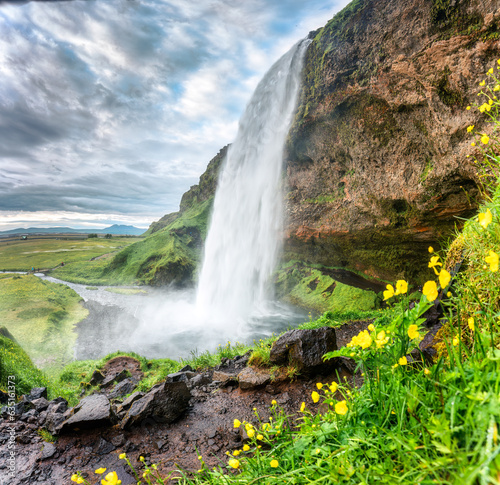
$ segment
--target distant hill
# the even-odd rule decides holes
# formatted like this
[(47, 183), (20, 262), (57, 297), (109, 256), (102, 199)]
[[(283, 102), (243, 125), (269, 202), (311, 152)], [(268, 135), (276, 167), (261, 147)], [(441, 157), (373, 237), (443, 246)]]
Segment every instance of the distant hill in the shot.
[(127, 225), (119, 225), (115, 224), (107, 228), (101, 229), (76, 229), (68, 227), (35, 228), (19, 228), (6, 231), (0, 231), (0, 235), (25, 234), (67, 234), (71, 233), (80, 234), (87, 234), (91, 233), (121, 235), (142, 235), (146, 230)]

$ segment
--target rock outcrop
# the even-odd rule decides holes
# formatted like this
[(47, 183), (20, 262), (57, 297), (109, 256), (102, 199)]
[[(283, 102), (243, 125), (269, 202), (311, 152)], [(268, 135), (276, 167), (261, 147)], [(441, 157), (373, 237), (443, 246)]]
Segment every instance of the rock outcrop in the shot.
[(311, 34), (312, 42), (307, 52), (303, 84), (298, 111), (288, 139), (287, 168), (288, 191), (286, 197), (288, 225), (286, 245), (287, 259), (357, 270), (371, 276), (388, 279), (403, 277), (419, 281), (418, 267), (425, 270), (425, 252), (429, 246), (450, 233), (461, 217), (471, 216), (476, 204), (478, 176), (470, 155), (479, 154), (471, 145), (471, 137), (466, 128), (473, 123), (480, 132), (490, 133), (492, 128), (477, 109), (465, 110), (466, 106), (477, 102), (478, 85), (489, 68), (496, 67), (499, 44), (497, 31), (500, 14), (498, 1), (355, 0), (324, 27)]

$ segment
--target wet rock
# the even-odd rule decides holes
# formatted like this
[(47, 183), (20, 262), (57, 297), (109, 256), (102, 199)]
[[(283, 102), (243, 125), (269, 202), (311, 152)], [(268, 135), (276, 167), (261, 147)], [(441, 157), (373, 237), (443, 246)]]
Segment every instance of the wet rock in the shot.
[(197, 374), (189, 381), (188, 385), (191, 389), (203, 386), (209, 384), (212, 380), (212, 378), (207, 374)]
[(38, 412), (39, 412), (43, 411), (49, 407), (49, 402), (46, 398), (42, 397), (41, 397), (31, 401), (31, 406)]
[(93, 386), (95, 386), (102, 383), (104, 381), (105, 377), (99, 370), (95, 370), (92, 375), (90, 381), (89, 379), (89, 384)]
[(123, 434), (119, 434), (111, 439), (111, 443), (116, 447), (120, 447), (123, 446), (126, 441), (125, 437)]
[(237, 372), (231, 372), (216, 370), (215, 369), (212, 377), (213, 381), (215, 381), (219, 382), (224, 385), (229, 383), (232, 382), (236, 382), (237, 380)]
[(59, 397), (49, 402), (48, 412), (51, 413), (61, 414), (66, 412), (68, 408), (68, 403), (65, 398)]
[(146, 419), (150, 419), (162, 423), (170, 423), (174, 421), (184, 412), (188, 405), (191, 394), (185, 382), (166, 382), (152, 388), (146, 395), (134, 402), (121, 423), (122, 428), (128, 428), (141, 422)]
[(102, 383), (100, 385), (101, 389), (109, 387), (112, 383), (116, 382), (117, 383), (122, 381), (130, 376), (130, 372), (126, 369), (124, 369), (117, 374), (113, 374), (106, 376)]
[(97, 448), (96, 453), (100, 455), (104, 455), (110, 453), (116, 449), (114, 445), (103, 438), (101, 437), (97, 446)]
[(249, 390), (257, 388), (266, 385), (270, 382), (270, 377), (269, 373), (263, 370), (256, 370), (250, 367), (248, 367), (238, 374), (239, 387), (243, 390)]
[(137, 391), (132, 394), (121, 404), (117, 406), (117, 414), (121, 414), (126, 412), (131, 406), (134, 402), (143, 397), (146, 394), (143, 392)]
[(57, 430), (61, 434), (75, 431), (83, 429), (90, 429), (108, 426), (114, 424), (115, 418), (111, 408), (110, 403), (107, 397), (101, 394), (95, 394), (82, 399), (80, 402), (73, 410), (73, 414), (60, 425)]
[(333, 359), (323, 362), (323, 354), (337, 349), (335, 329), (328, 327), (323, 327), (318, 329), (298, 330), (294, 330), (287, 332), (283, 335), (273, 344), (270, 354), (270, 362), (277, 365), (283, 365), (290, 364), (296, 367), (299, 372), (303, 374), (313, 374), (328, 370), (338, 365), (337, 359)]
[(29, 395), (27, 397), (28, 400), (31, 401), (41, 398), (43, 398), (47, 399), (47, 388), (45, 387), (41, 387), (39, 388), (32, 388)]
[(23, 414), (20, 418), (23, 421), (27, 421), (31, 418), (35, 418), (40, 414), (34, 409), (32, 409), (27, 412)]
[(129, 394), (133, 391), (136, 386), (136, 384), (129, 378), (123, 380), (116, 385), (111, 392), (108, 397), (112, 399)]
[(1, 409), (1, 413), (0, 413), (3, 418), (6, 419), (11, 416), (16, 416), (18, 417), (25, 413), (27, 409), (26, 407), (26, 403), (25, 401), (21, 401), (12, 406), (3, 406)]
[(181, 371), (167, 375), (167, 382), (179, 382), (181, 381), (186, 382), (196, 376), (195, 372), (189, 371)]
[(52, 443), (44, 443), (43, 449), (42, 450), (40, 459), (43, 461), (52, 457), (56, 454), (57, 450), (55, 445)]
[(194, 371), (190, 365), (188, 365), (184, 366), (182, 369), (181, 368), (179, 372), (194, 372)]

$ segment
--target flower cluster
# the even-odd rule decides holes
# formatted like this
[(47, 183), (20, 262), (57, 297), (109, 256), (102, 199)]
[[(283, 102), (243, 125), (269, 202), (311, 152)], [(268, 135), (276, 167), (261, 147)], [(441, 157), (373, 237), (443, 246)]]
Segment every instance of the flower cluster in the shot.
[(407, 293), (408, 289), (408, 284), (406, 281), (402, 280), (398, 280), (396, 283), (396, 288), (395, 288), (390, 284), (386, 285), (386, 290), (383, 292), (384, 300), (387, 300), (395, 296)]

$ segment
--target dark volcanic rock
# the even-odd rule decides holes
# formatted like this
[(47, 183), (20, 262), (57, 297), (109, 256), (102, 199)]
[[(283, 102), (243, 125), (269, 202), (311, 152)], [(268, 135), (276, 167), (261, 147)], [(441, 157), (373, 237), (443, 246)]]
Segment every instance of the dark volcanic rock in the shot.
[(110, 403), (107, 397), (101, 394), (95, 394), (82, 399), (74, 409), (73, 415), (67, 419), (60, 425), (58, 430), (60, 434), (75, 431), (82, 429), (89, 429), (113, 425), (114, 421), (114, 415), (111, 409)]
[(256, 370), (250, 367), (248, 367), (238, 374), (239, 387), (243, 390), (249, 390), (257, 388), (268, 384), (271, 380), (270, 375), (267, 371), (261, 370)]
[(136, 386), (136, 385), (131, 379), (127, 378), (116, 385), (111, 392), (108, 397), (112, 399), (129, 394), (133, 391)]
[(184, 412), (188, 405), (191, 394), (185, 382), (166, 382), (158, 386), (153, 387), (146, 395), (133, 403), (125, 417), (121, 423), (121, 428), (128, 428), (147, 419), (162, 423), (170, 423), (174, 421)]
[(304, 330), (294, 330), (287, 332), (283, 335), (273, 344), (270, 354), (270, 361), (274, 364), (281, 365), (290, 364), (296, 366), (297, 370), (302, 373), (308, 374), (321, 372), (337, 365), (336, 358), (323, 363), (323, 355), (329, 351), (337, 350), (335, 329), (328, 327), (323, 327), (318, 329)]
[(45, 460), (50, 458), (54, 456), (57, 451), (56, 447), (54, 444), (50, 443), (44, 443), (44, 445), (41, 454), (41, 460)]

